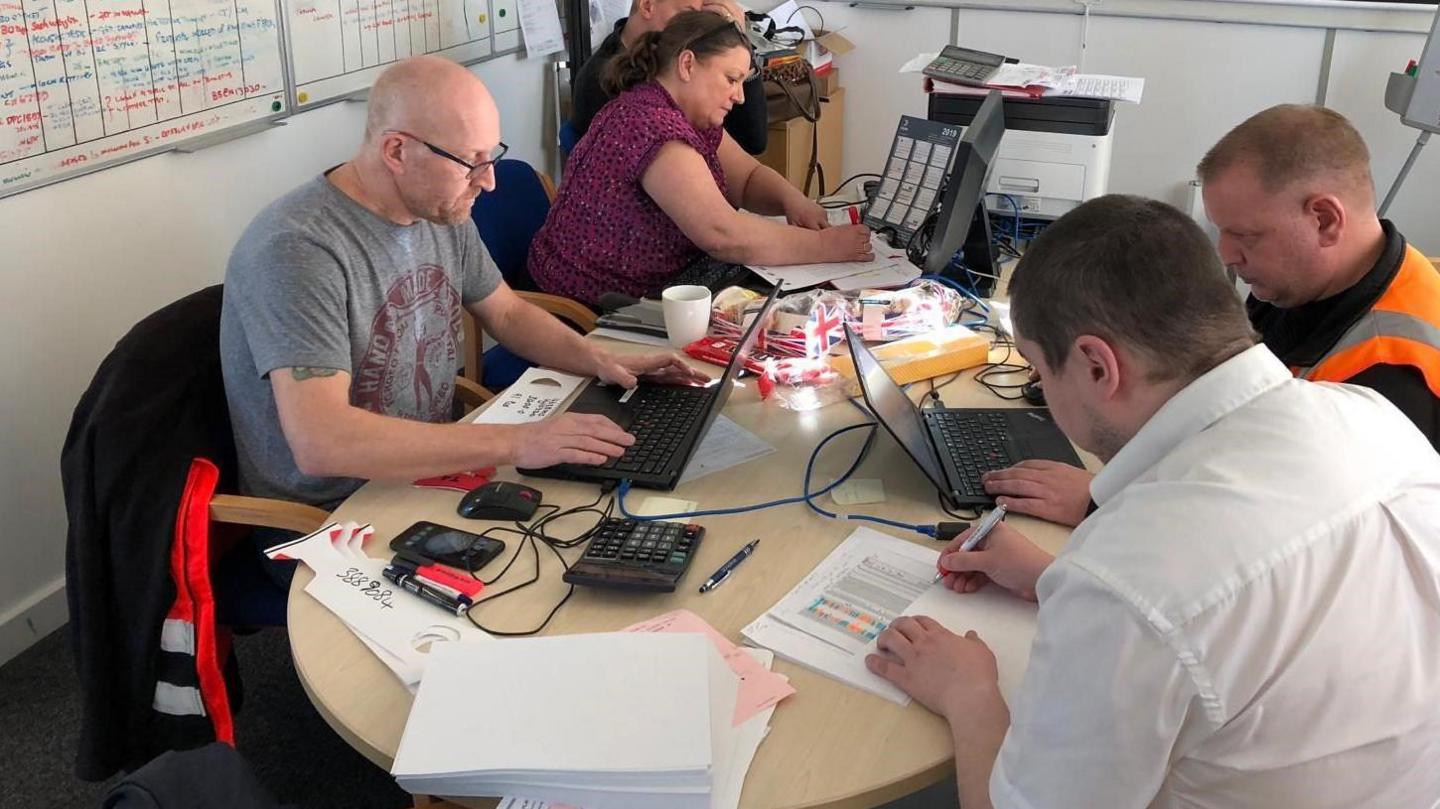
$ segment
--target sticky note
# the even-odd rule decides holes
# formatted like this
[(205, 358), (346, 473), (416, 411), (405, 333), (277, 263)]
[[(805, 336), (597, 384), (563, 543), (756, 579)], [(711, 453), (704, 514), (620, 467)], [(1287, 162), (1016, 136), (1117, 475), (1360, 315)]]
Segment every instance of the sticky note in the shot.
[(651, 496), (646, 499), (634, 513), (641, 516), (654, 516), (668, 514), (684, 514), (693, 512), (698, 510), (698, 502), (675, 498), (659, 496)]
[(855, 505), (882, 502), (886, 499), (882, 480), (876, 479), (851, 479), (833, 489), (830, 494), (833, 501), (838, 505)]

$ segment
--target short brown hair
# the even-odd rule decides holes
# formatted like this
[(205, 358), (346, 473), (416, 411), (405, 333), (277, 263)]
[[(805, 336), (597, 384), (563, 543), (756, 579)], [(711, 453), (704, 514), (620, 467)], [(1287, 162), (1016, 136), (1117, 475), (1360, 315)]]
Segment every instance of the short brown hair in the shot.
[(1246, 163), (1253, 167), (1261, 184), (1267, 191), (1275, 192), (1299, 182), (1336, 178), (1353, 188), (1363, 188), (1373, 194), (1369, 152), (1363, 139), (1344, 115), (1322, 106), (1282, 104), (1258, 113), (1234, 128), (1209, 150), (1197, 166), (1197, 176), (1205, 184), (1235, 164)]
[(672, 65), (683, 51), (689, 50), (702, 60), (736, 47), (751, 49), (749, 38), (728, 18), (708, 11), (686, 11), (673, 16), (663, 30), (643, 33), (625, 52), (620, 54), (608, 65), (602, 78), (602, 87), (612, 96), (657, 77)]
[(1168, 204), (1135, 196), (1108, 195), (1084, 203), (1046, 228), (1028, 247), (1013, 274), (1008, 288), (1017, 332), (1040, 347), (1047, 365), (1056, 371), (1064, 366), (1075, 338), (1088, 333), (1129, 347), (1149, 360), (1152, 381), (1196, 378), (1256, 342), (1237, 293), (1229, 282), (1216, 251), (1194, 220)]

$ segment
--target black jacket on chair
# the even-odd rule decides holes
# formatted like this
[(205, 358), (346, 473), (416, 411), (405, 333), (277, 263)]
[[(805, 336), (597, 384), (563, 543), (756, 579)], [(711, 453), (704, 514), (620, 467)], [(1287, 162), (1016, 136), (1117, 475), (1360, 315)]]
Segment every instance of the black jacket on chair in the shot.
[(219, 739), (233, 743), (230, 700), (239, 694), (227, 632), (216, 633), (208, 577), (208, 502), (219, 479), (234, 480), (235, 459), (219, 357), (221, 285), (194, 293), (145, 318), (123, 337), (103, 362), (75, 410), (62, 453), (61, 468), (68, 519), (66, 573), (71, 631), (81, 691), (82, 721), (76, 773), (86, 780), (102, 780), (119, 769), (134, 770), (164, 750), (193, 748)]

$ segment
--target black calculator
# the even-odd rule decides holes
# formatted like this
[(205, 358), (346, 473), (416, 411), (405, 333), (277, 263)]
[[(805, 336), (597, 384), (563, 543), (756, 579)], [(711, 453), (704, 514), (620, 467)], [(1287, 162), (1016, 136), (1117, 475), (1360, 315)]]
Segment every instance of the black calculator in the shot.
[(688, 568), (705, 533), (701, 526), (686, 523), (607, 518), (594, 532), (581, 559), (564, 574), (563, 578), (567, 583), (636, 591), (673, 592)]
[(953, 46), (945, 46), (939, 56), (923, 69), (923, 74), (946, 82), (970, 85), (986, 85), (1004, 62), (1004, 56)]

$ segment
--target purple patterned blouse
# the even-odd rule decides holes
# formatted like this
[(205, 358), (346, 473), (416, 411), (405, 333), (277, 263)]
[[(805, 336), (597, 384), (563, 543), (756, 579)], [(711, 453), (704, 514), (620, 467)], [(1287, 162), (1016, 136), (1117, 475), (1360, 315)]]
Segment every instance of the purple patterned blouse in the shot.
[(645, 191), (640, 180), (662, 146), (673, 140), (691, 145), (705, 160), (722, 194), (727, 187), (717, 154), (724, 127), (695, 130), (665, 89), (653, 82), (631, 88), (604, 106), (570, 156), (556, 201), (529, 248), (528, 269), (537, 286), (544, 291), (572, 298), (593, 306), (603, 292), (616, 291), (636, 296), (659, 292), (675, 274), (703, 254)]

